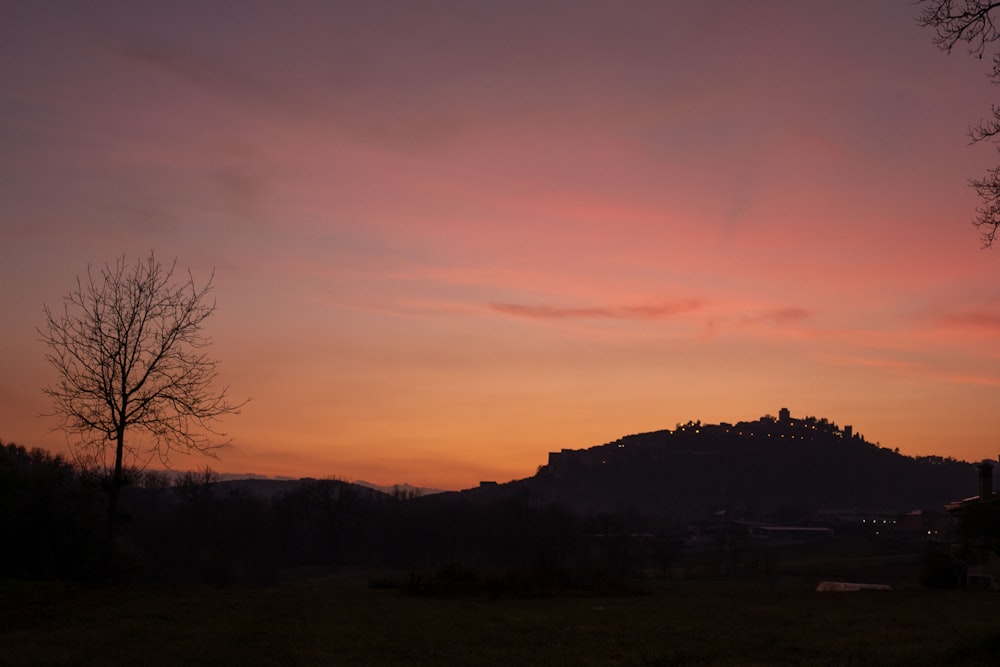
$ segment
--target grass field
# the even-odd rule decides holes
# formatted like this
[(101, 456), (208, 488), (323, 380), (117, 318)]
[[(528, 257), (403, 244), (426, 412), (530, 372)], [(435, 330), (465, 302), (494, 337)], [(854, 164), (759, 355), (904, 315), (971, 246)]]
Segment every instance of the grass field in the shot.
[(782, 581), (776, 588), (761, 582), (669, 581), (650, 583), (643, 595), (614, 597), (571, 596), (535, 599), (473, 597), (447, 599), (407, 597), (395, 590), (368, 589), (363, 576), (327, 577), (263, 588), (153, 587), (90, 588), (57, 584), (0, 583), (0, 665), (467, 665), (1000, 665), (1000, 596), (988, 593), (920, 590), (854, 593), (815, 593), (806, 581)]

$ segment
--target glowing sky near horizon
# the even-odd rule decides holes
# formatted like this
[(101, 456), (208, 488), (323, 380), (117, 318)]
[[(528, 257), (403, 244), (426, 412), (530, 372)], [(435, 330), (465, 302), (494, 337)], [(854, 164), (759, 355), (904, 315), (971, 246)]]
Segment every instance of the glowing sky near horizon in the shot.
[(977, 200), (965, 183), (999, 158), (989, 146), (968, 147), (964, 132), (996, 102), (985, 61), (937, 52), (910, 1), (798, 2), (441, 2), (407, 3), (6, 2), (0, 15), (0, 439), (64, 452), (40, 388), (54, 379), (36, 335), (44, 303), (57, 304), (89, 266), (154, 252), (206, 280), (213, 270), (218, 309), (209, 324), (223, 384), (253, 402), (221, 425), (235, 442), (215, 460), (175, 457), (180, 469), (209, 464), (218, 471), (353, 479), (453, 488), (530, 476), (553, 449), (582, 448), (693, 419), (709, 422), (749, 420), (787, 406), (795, 416), (823, 416), (901, 452), (980, 459), (1000, 453), (1000, 254), (982, 249), (971, 220)]

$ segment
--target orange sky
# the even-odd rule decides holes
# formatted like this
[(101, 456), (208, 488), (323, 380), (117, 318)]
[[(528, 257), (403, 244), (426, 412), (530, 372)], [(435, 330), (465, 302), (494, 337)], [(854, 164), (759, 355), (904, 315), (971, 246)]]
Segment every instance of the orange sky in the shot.
[[(253, 402), (223, 425), (235, 444), (208, 463), (218, 471), (341, 478), (455, 488), (531, 475), (553, 449), (586, 447), (693, 419), (711, 422), (753, 419), (787, 405), (793, 415), (826, 417), (903, 452), (977, 459), (1000, 454), (1000, 255), (982, 250), (971, 220), (977, 201), (966, 183), (998, 158), (989, 146), (968, 147), (964, 133), (995, 101), (986, 62), (937, 52), (910, 2), (731, 2), (724, 6), (674, 2), (242, 3), (238, 12), (186, 1), (141, 8), (124, 0), (86, 8), (63, 2), (9, 2), (0, 7), (0, 354), (0, 439), (63, 450), (39, 388), (53, 380), (36, 337), (44, 303), (56, 304), (88, 266), (155, 251), (206, 280), (214, 268), (218, 311), (208, 325), (225, 384)], [(177, 468), (201, 466), (205, 459), (178, 457)]]

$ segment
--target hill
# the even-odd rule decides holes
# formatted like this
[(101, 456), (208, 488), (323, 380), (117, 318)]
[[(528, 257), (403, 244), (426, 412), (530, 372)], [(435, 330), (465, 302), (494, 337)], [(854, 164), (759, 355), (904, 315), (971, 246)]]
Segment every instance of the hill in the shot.
[[(644, 514), (694, 518), (724, 507), (757, 516), (798, 516), (819, 512), (863, 513), (868, 512), (900, 513), (916, 509), (941, 509), (947, 502), (976, 494), (976, 469), (972, 463), (934, 456), (910, 457), (866, 441), (848, 426), (842, 429), (825, 419), (796, 419), (783, 408), (778, 417), (765, 416), (756, 421), (707, 425), (692, 421), (674, 429), (631, 435), (597, 447), (550, 453), (549, 460), (533, 477), (510, 484), (526, 490), (533, 502), (557, 504), (580, 513), (611, 512), (626, 509)], [(480, 494), (498, 493), (486, 487), (471, 491)]]

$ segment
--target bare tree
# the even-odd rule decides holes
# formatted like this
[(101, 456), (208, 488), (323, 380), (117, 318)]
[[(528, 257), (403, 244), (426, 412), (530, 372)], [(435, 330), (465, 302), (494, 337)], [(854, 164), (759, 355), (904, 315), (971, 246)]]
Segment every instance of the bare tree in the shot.
[(109, 500), (108, 540), (111, 547), (119, 495), (131, 474), (157, 456), (166, 465), (172, 452), (209, 452), (226, 444), (225, 435), (212, 427), (224, 414), (237, 413), (242, 405), (229, 402), (226, 389), (216, 390), (217, 363), (204, 352), (211, 341), (203, 332), (204, 322), (215, 310), (215, 301), (208, 301), (212, 280), (197, 288), (191, 273), (175, 282), (176, 261), (166, 268), (152, 254), (132, 265), (123, 257), (95, 273), (89, 266), (85, 282), (78, 278), (76, 288), (63, 298), (62, 309), (54, 311), (45, 305), (46, 326), (38, 331), (48, 350), (46, 357), (59, 374), (56, 383), (43, 389), (55, 406), (51, 415), (61, 419), (55, 428), (67, 434), (73, 453), (85, 469), (101, 472)]
[[(950, 53), (954, 47), (962, 43), (967, 45), (969, 53), (979, 59), (990, 52), (993, 62), (992, 70), (988, 76), (995, 83), (1000, 84), (1000, 52), (990, 46), (1000, 38), (993, 12), (1000, 8), (1000, 2), (992, 2), (985, 0), (917, 0), (923, 7), (917, 22), (934, 30), (934, 42), (943, 52)], [(990, 168), (983, 177), (970, 179), (969, 183), (976, 191), (983, 204), (977, 209), (973, 223), (980, 231), (984, 248), (992, 247), (1000, 228), (1000, 166)], [(993, 105), (991, 111), (992, 116), (969, 128), (968, 135), (972, 143), (990, 140), (1000, 134), (1000, 106)]]

